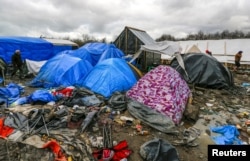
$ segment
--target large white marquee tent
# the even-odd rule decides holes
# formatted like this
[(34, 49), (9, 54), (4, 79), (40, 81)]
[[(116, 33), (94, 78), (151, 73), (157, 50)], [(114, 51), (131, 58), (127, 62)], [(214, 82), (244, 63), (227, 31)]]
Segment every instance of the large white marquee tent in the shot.
[[(234, 56), (239, 50), (243, 51), (243, 53), (241, 63), (244, 64), (250, 64), (250, 39), (224, 39), (220, 40), (204, 40), (184, 41), (180, 41), (178, 42), (182, 49), (182, 53), (188, 53), (194, 46), (198, 48), (201, 52), (205, 53), (205, 50), (210, 50), (215, 58), (219, 61), (225, 63), (234, 63)], [(161, 55), (161, 59), (169, 59), (169, 56)]]

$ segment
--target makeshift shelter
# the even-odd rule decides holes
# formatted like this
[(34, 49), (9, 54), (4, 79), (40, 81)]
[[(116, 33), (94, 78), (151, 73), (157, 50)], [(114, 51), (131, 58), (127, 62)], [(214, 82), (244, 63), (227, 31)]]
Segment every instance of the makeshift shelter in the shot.
[[(114, 44), (126, 54), (124, 55), (134, 55), (141, 47), (141, 45), (146, 45), (155, 43), (155, 40), (145, 31), (131, 27), (125, 26), (124, 30), (121, 32), (119, 36), (115, 39)], [(152, 65), (155, 62), (160, 62), (160, 55), (152, 53), (150, 54), (146, 54), (144, 51), (141, 56), (136, 59), (136, 66), (141, 70), (146, 70), (148, 66)]]
[(94, 67), (97, 63), (109, 58), (120, 58), (124, 56), (124, 53), (113, 44), (109, 44), (103, 43), (96, 42), (92, 43), (88, 43), (78, 49), (68, 53), (68, 54), (81, 58), (81, 59), (89, 61)]
[(39, 38), (27, 37), (5, 37), (1, 36), (0, 39), (0, 57), (8, 64), (12, 63), (11, 62), (11, 56), (14, 54), (15, 50), (19, 49), (21, 51), (23, 60), (28, 59), (36, 61), (48, 60), (50, 58), (54, 56), (53, 49), (53, 44), (45, 40)]
[(115, 92), (123, 92), (128, 90), (137, 82), (136, 77), (134, 73), (130, 67), (124, 59), (118, 58), (110, 58), (98, 63), (88, 75), (85, 79), (81, 85), (82, 86), (87, 88), (94, 92), (99, 94), (107, 98), (108, 98)]
[(47, 87), (45, 88), (52, 87), (67, 86), (76, 85), (80, 83), (92, 69), (93, 68), (91, 64), (86, 60), (83, 60), (79, 58), (65, 54), (59, 54), (50, 59), (43, 65), (38, 74), (29, 84), (29, 86), (38, 87)]
[(220, 89), (227, 88), (233, 86), (234, 84), (233, 78), (231, 72), (221, 63), (215, 58), (214, 57), (207, 54), (201, 53), (188, 53), (182, 55), (183, 60), (185, 65), (186, 73), (184, 71), (180, 66), (177, 60), (175, 59), (174, 58), (170, 65), (178, 71), (188, 83), (194, 84), (196, 86), (209, 88)]
[[(126, 96), (131, 99), (145, 105), (151, 109), (153, 109), (162, 115), (166, 117), (171, 119), (175, 124), (179, 124), (180, 122), (189, 96), (190, 90), (186, 82), (176, 70), (168, 66), (160, 65), (150, 71), (141, 78), (131, 89), (127, 91)], [(147, 117), (146, 115), (143, 117)]]

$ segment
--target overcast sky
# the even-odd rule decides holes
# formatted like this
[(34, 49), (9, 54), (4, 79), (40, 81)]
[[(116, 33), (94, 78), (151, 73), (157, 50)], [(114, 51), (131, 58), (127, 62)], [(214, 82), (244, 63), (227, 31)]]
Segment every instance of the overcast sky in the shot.
[(184, 37), (188, 34), (195, 33), (202, 31), (205, 33), (213, 33), (225, 30), (233, 31), (238, 30), (245, 32), (250, 32), (250, 0), (24, 0), (20, 1), (14, 0), (0, 0), (0, 36), (30, 36), (38, 37), (41, 35), (48, 37), (53, 37), (62, 38), (60, 37), (80, 38), (84, 34), (100, 39), (105, 38), (109, 41), (112, 41), (121, 33), (125, 26), (137, 28), (146, 31), (154, 40), (164, 34), (169, 34), (177, 38)]

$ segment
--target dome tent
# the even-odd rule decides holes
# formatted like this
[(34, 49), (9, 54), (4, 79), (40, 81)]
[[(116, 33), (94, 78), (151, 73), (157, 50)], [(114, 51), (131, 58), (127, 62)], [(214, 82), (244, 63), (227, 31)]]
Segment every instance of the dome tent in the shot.
[(66, 86), (77, 85), (83, 80), (93, 67), (92, 66), (88, 61), (80, 59), (81, 58), (74, 57), (67, 54), (59, 54), (50, 59), (43, 65), (38, 74), (29, 84), (29, 86), (38, 87), (43, 87), (47, 88), (52, 87)]
[(176, 59), (173, 59), (170, 65), (178, 71), (188, 83), (194, 84), (197, 86), (207, 88), (220, 89), (224, 89), (233, 86), (234, 84), (233, 78), (231, 72), (221, 63), (215, 58), (214, 57), (207, 54), (201, 53), (186, 53), (188, 54), (183, 54), (182, 56), (187, 74), (184, 71), (179, 65)]
[(130, 67), (124, 59), (118, 58), (110, 58), (98, 63), (88, 75), (80, 86), (86, 87), (87, 88), (96, 93), (100, 94), (105, 97), (108, 98), (115, 92), (117, 91), (121, 92), (129, 90), (136, 82), (136, 77), (134, 73)]
[[(131, 89), (127, 91), (126, 96), (134, 101), (136, 101), (146, 106), (164, 116), (171, 119), (173, 123), (178, 124), (180, 123), (190, 92), (188, 85), (178, 72), (171, 67), (163, 65), (160, 65), (155, 68), (151, 70), (140, 79)], [(146, 114), (143, 114), (144, 119), (146, 118)]]

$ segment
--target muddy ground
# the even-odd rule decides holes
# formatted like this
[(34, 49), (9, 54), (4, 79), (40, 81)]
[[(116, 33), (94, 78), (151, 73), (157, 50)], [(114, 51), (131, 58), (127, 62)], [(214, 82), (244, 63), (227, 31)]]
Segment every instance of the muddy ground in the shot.
[[(133, 161), (141, 161), (143, 160), (140, 154), (140, 146), (146, 142), (155, 138), (161, 138), (167, 141), (175, 147), (181, 161), (207, 161), (207, 145), (211, 144), (215, 144), (211, 138), (212, 135), (216, 135), (209, 130), (210, 125), (211, 126), (233, 124), (241, 127), (241, 135), (240, 139), (248, 143), (248, 135), (244, 127), (244, 123), (248, 117), (239, 117), (240, 113), (245, 112), (250, 112), (250, 95), (247, 95), (246, 89), (240, 86), (245, 82), (249, 84), (250, 80), (249, 74), (242, 72), (240, 73), (233, 73), (236, 88), (233, 90), (219, 90), (196, 88), (191, 87), (193, 94), (193, 100), (188, 106), (190, 111), (185, 113), (180, 126), (178, 127), (179, 135), (165, 134), (150, 127), (142, 123), (141, 123), (143, 130), (147, 131), (149, 134), (140, 135), (134, 125), (136, 124), (122, 124), (117, 121), (112, 121), (112, 140), (115, 142), (119, 142), (125, 139), (128, 143), (129, 148), (133, 153), (129, 156), (128, 160)], [(183, 143), (181, 146), (180, 142), (183, 141), (183, 133), (185, 129), (191, 128), (191, 127), (195, 128), (199, 132), (192, 144)], [(96, 127), (102, 125), (98, 124), (92, 124), (90, 128), (85, 132), (87, 136), (96, 135), (102, 136), (101, 127)], [(119, 114), (114, 114), (112, 118), (123, 116), (134, 118), (126, 111)], [(33, 78), (27, 78), (19, 81), (16, 77), (13, 81), (25, 86), (25, 83)], [(99, 121), (101, 121), (110, 118), (110, 113), (106, 112), (101, 115)], [(35, 88), (30, 88), (26, 86), (24, 95), (27, 95), (35, 90)], [(6, 85), (12, 80), (7, 79)]]

